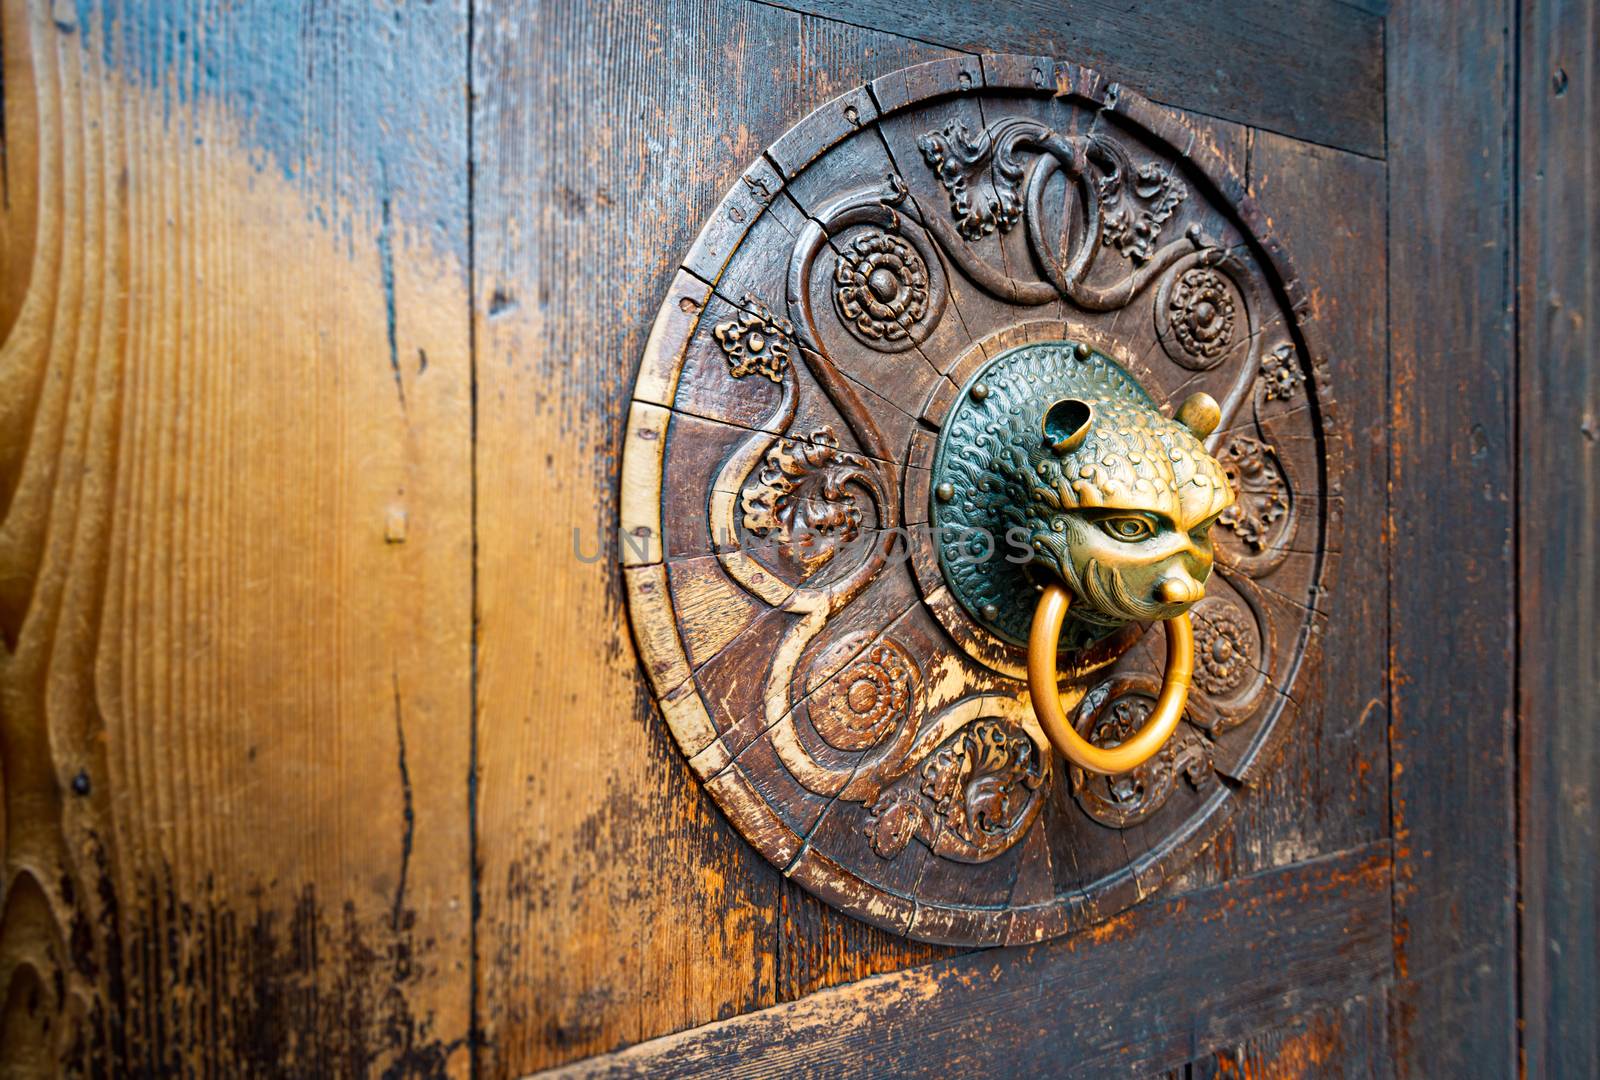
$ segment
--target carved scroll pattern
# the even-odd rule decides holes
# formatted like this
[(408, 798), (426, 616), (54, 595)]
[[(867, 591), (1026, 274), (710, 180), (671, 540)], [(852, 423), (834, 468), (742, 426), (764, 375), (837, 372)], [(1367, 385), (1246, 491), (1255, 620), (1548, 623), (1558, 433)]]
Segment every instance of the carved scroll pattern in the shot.
[[(1166, 804), (1181, 779), (1198, 792), (1208, 791), (1216, 782), (1211, 742), (1193, 723), (1189, 722), (1181, 723), (1178, 730), (1156, 755), (1129, 773), (1112, 776), (1091, 774), (1074, 765), (1070, 770), (1073, 795), (1080, 806), (1097, 823), (1114, 828), (1126, 828), (1148, 820)], [(1105, 747), (1115, 746), (1138, 731), (1145, 724), (1159, 694), (1159, 681), (1148, 676), (1119, 676), (1101, 683), (1085, 696), (1074, 719), (1075, 728), (1094, 745)], [(1190, 709), (1203, 708), (1203, 703), (1195, 699)]]

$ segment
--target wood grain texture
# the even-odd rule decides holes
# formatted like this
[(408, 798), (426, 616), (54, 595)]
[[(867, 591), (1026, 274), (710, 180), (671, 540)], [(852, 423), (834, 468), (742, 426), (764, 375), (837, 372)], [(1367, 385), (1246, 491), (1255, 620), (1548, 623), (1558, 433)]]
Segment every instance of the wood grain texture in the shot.
[[(688, 1069), (748, 1051), (752, 1070), (948, 1071), (947, 1060), (994, 1072), (1128, 1063), (1111, 1044), (1154, 1048), (1134, 1065), (1178, 1075), (1590, 1074), (1599, 1069), (1595, 835), (1597, 400), (1594, 328), (1596, 19), (1591, 6), (1543, 0), (1443, 4), (1327, 3), (892, 5), (876, 0), (676, 0), (668, 5), (478, 2), (129, 5), (6, 0), (0, 27), (0, 1072), (516, 1074), (654, 1039), (576, 1070)], [(1175, 896), (1056, 945), (971, 956), (905, 942), (834, 911), (767, 867), (708, 802), (646, 692), (624, 618), (614, 539), (625, 401), (652, 313), (703, 218), (752, 157), (809, 109), (865, 80), (922, 59), (1005, 49), (1063, 55), (1200, 114), (1217, 150), (1248, 165), (1250, 193), (1287, 241), (1328, 339), (1346, 446), (1344, 550), (1324, 640), (1325, 665), (1282, 756)], [(938, 1059), (896, 1057), (917, 1026), (934, 1028)], [(1065, 1032), (1085, 1032), (1081, 1057), (1045, 1056)], [(1394, 832), (1393, 928), (1382, 844)], [(1519, 1017), (1514, 901), (1523, 906)], [(1261, 932), (1281, 971), (1247, 949)]]
[(1209, 0), (1179, 4), (1117, 2), (1113, 0), (1006, 0), (978, 5), (957, 4), (909, 5), (882, 0), (774, 0), (782, 6), (973, 53), (1028, 53), (1057, 57), (1092, 67), (1164, 104), (1375, 157), (1384, 155), (1382, 17), (1339, 2), (1302, 3), (1291, 10), (1269, 0)]
[[(19, 1072), (91, 1074), (461, 1073), (467, 1065), (469, 894), (467, 799), (470, 597), (468, 330), (465, 267), (440, 234), (465, 235), (464, 122), (458, 105), (465, 55), (443, 49), (466, 25), (461, 4), (366, 17), (361, 10), (193, 11), (177, 51), (157, 13), (16, 3), (4, 5), (6, 337), (0, 351), (0, 735), (5, 830), (0, 938), (0, 1044)], [(411, 82), (378, 100), (352, 74), (403, 60)]]
[(1291, 1023), (1259, 1032), (1188, 1066), (1183, 1080), (1220, 1080), (1224, 1078), (1249, 1078), (1253, 1080), (1307, 1080), (1311, 1078), (1373, 1078), (1393, 1076), (1393, 1065), (1388, 1053), (1386, 995), (1382, 991), (1352, 999), (1335, 1008), (1311, 1012), (1295, 1018)]
[(752, 3), (682, 3), (663, 6), (481, 4), (475, 16), (474, 87), (479, 594), (477, 824), (481, 885), (477, 956), (482, 1071), (510, 1076), (774, 1003), (795, 994), (939, 954), (856, 923), (782, 880), (725, 822), (701, 788), (649, 697), (627, 632), (613, 544), (624, 407), (657, 303), (709, 211), (760, 150), (816, 105), (877, 74), (944, 54), (941, 50)]
[(1600, 837), (1592, 801), (1600, 790), (1600, 503), (1600, 291), (1594, 264), (1600, 247), (1600, 17), (1593, 4), (1532, 0), (1521, 5), (1521, 58), (1518, 77), (1518, 428), (1519, 734), (1521, 777), (1524, 1060), (1528, 1077), (1600, 1075), (1600, 925)]
[(1512, 280), (1509, 9), (1487, 0), (1446, 6), (1402, 5), (1388, 19), (1390, 250), (1389, 294), (1393, 440), (1391, 476), (1391, 802), (1395, 848), (1396, 987), (1393, 996), (1393, 1042), (1401, 1074), (1515, 1075), (1517, 1066), (1515, 971), (1513, 670), (1516, 563), (1513, 556), (1515, 359)]
[(575, 1065), (550, 1075), (583, 1077), (699, 1075), (736, 1061), (740, 1076), (975, 1075), (1146, 1075), (1190, 1062), (1200, 1055), (1375, 991), (1388, 976), (1390, 949), (1387, 843), (1251, 877), (1187, 897), (1142, 905), (1100, 928), (1089, 938), (961, 957), (823, 992), (755, 1014), (721, 1022)]

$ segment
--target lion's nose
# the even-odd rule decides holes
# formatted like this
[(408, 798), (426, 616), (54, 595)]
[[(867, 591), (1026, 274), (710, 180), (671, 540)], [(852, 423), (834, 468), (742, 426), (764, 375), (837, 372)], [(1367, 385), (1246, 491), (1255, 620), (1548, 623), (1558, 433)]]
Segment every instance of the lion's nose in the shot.
[(1158, 584), (1155, 591), (1160, 602), (1168, 604), (1186, 604), (1196, 602), (1204, 596), (1204, 586), (1186, 574), (1180, 573), (1166, 575)]

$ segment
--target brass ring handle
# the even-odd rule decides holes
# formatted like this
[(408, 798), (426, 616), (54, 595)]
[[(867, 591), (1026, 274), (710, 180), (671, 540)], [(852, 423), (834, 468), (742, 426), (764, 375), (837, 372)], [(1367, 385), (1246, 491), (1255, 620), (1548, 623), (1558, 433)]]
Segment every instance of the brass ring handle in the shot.
[(1057, 583), (1044, 587), (1030, 628), (1028, 658), (1028, 679), (1034, 711), (1047, 737), (1061, 754), (1084, 769), (1100, 774), (1118, 774), (1134, 769), (1155, 754), (1172, 735), (1184, 711), (1192, 679), (1194, 658), (1192, 625), (1187, 612), (1166, 621), (1167, 655), (1166, 671), (1156, 705), (1144, 726), (1134, 736), (1112, 748), (1097, 747), (1078, 734), (1064, 713), (1058, 687), (1056, 662), (1060, 633), (1072, 598), (1069, 592)]

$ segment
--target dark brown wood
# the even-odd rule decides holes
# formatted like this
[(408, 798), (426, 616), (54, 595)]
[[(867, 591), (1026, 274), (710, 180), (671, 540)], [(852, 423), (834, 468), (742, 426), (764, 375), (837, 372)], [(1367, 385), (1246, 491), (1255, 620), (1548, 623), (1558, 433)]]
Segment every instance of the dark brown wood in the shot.
[(1214, 0), (1177, 4), (1130, 4), (1104, 0), (1066, 4), (1056, 0), (1007, 0), (979, 5), (947, 4), (920, 7), (881, 0), (775, 0), (783, 6), (861, 26), (880, 27), (916, 39), (973, 53), (1028, 53), (1066, 57), (1096, 68), (1165, 104), (1376, 157), (1384, 153), (1382, 17), (1340, 2), (1298, 5), (1290, 12), (1269, 0)]
[(1600, 835), (1591, 799), (1600, 788), (1600, 479), (1600, 292), (1594, 261), (1600, 257), (1600, 200), (1595, 181), (1600, 159), (1600, 18), (1593, 4), (1553, 2), (1521, 3), (1518, 126), (1518, 527), (1517, 540), (1521, 838), (1523, 1043), (1526, 1074), (1533, 1078), (1600, 1075), (1600, 926)]
[(1391, 805), (1395, 851), (1395, 984), (1392, 1041), (1402, 1075), (1514, 1075), (1517, 1071), (1513, 683), (1516, 560), (1513, 554), (1516, 469), (1511, 177), (1510, 12), (1502, 1), (1400, 6), (1388, 19), (1390, 242), (1389, 290), (1392, 428), (1391, 503)]
[(1219, 1080), (1246, 1077), (1256, 1080), (1303, 1080), (1307, 1078), (1350, 1078), (1354, 1080), (1393, 1076), (1393, 1064), (1388, 1051), (1386, 995), (1382, 991), (1351, 999), (1339, 1007), (1303, 1014), (1290, 1023), (1255, 1034), (1189, 1065), (1184, 1080)]
[(554, 1076), (690, 1076), (735, 1066), (741, 1076), (976, 1075), (1143, 1075), (1188, 1063), (1204, 1053), (1376, 992), (1390, 973), (1388, 843), (1245, 878), (1183, 898), (1138, 907), (1096, 931), (1092, 938), (957, 958), (823, 992), (759, 1013), (717, 1023), (575, 1065)]

